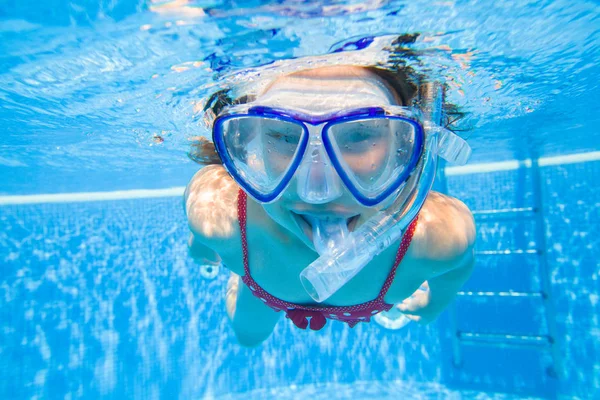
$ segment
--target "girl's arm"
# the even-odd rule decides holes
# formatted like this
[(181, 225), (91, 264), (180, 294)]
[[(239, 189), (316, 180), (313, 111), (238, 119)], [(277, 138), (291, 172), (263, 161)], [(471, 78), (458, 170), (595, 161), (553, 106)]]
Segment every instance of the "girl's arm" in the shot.
[(241, 279), (237, 276), (232, 276), (228, 284), (227, 303), (228, 314), (231, 320), (234, 331), (240, 345), (247, 347), (254, 347), (259, 345), (270, 336), (282, 312), (277, 312), (265, 305), (260, 299), (253, 295), (248, 287), (240, 282)]
[(239, 275), (244, 273), (242, 260), (241, 241), (238, 224), (237, 205), (237, 197), (239, 188), (233, 181), (222, 166), (212, 165), (201, 169), (192, 179), (185, 190), (184, 204), (191, 233), (188, 244), (190, 255), (197, 260), (207, 259), (217, 261), (222, 258), (225, 266), (235, 274), (229, 281), (226, 299), (227, 312), (231, 320), (235, 334), (240, 344), (247, 347), (257, 346), (270, 336), (280, 315), (254, 296), (246, 286), (240, 283)]
[(191, 234), (188, 242), (190, 255), (197, 260), (218, 261), (222, 259), (226, 267), (239, 274), (243, 273), (240, 261), (240, 239), (237, 215), (237, 199), (238, 187), (221, 165), (210, 165), (199, 170), (190, 181), (185, 191), (184, 198), (184, 206)]
[(434, 320), (452, 301), (455, 297), (457, 292), (468, 279), (472, 272), (474, 264), (475, 225), (471, 212), (463, 203), (456, 199), (439, 193), (432, 192), (428, 198), (419, 216), (418, 239), (413, 242), (415, 246), (411, 250), (417, 261), (416, 265), (420, 272), (414, 275), (419, 276), (424, 282), (422, 286), (399, 305), (399, 310), (405, 313), (409, 318), (422, 323), (428, 323)]

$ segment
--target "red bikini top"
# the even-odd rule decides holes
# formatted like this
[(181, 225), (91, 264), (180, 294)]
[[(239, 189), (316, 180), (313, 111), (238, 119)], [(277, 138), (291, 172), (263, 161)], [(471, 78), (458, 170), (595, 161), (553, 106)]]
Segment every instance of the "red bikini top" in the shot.
[(284, 311), (287, 318), (291, 319), (298, 328), (305, 329), (309, 326), (309, 317), (311, 330), (320, 330), (326, 323), (327, 318), (348, 323), (349, 327), (353, 327), (359, 322), (369, 322), (372, 316), (383, 311), (388, 311), (394, 306), (384, 302), (384, 298), (392, 283), (398, 266), (402, 260), (411, 242), (417, 223), (418, 216), (412, 221), (401, 242), (397, 251), (394, 264), (386, 279), (382, 288), (375, 299), (361, 304), (349, 306), (332, 306), (324, 307), (306, 306), (288, 302), (275, 297), (268, 293), (255, 282), (250, 273), (248, 257), (248, 247), (246, 233), (246, 215), (247, 195), (241, 188), (238, 194), (238, 217), (241, 234), (243, 255), (244, 271), (243, 281), (255, 296), (265, 302), (266, 305), (277, 311)]

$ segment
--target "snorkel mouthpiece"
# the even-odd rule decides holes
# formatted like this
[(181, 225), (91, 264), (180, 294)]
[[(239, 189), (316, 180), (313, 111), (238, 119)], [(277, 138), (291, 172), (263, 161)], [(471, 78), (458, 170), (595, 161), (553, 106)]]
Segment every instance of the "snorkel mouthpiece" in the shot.
[[(353, 276), (351, 271), (344, 271), (339, 267), (334, 266), (336, 258), (329, 257), (335, 253), (337, 249), (344, 248), (355, 239), (350, 237), (346, 218), (334, 218), (330, 217), (320, 218), (308, 215), (302, 215), (312, 225), (313, 243), (316, 251), (321, 257), (328, 257), (329, 262), (321, 267), (319, 271), (312, 269), (302, 271), (301, 278), (303, 285), (313, 298), (319, 298), (323, 292), (327, 292), (328, 288), (334, 286), (341, 279), (349, 279)], [(346, 278), (339, 278), (341, 273)], [(349, 249), (354, 249), (354, 246), (350, 246)]]
[(349, 234), (347, 226), (347, 220), (344, 218), (333, 218), (329, 217), (323, 218), (317, 218), (313, 216), (304, 215), (304, 218), (308, 220), (312, 227), (313, 237), (313, 242), (315, 249), (319, 255), (323, 255), (332, 253), (337, 248), (347, 241)]

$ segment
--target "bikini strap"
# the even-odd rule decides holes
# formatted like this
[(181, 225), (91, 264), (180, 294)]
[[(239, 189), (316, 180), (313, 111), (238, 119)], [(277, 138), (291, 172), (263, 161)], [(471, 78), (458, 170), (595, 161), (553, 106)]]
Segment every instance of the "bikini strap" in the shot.
[(384, 301), (383, 300), (389, 289), (395, 277), (396, 272), (399, 265), (403, 259), (412, 241), (413, 236), (416, 229), (417, 224), (418, 220), (418, 214), (412, 221), (409, 225), (407, 230), (404, 234), (401, 242), (399, 246), (396, 254), (395, 261), (394, 265), (387, 277), (385, 282), (376, 300)]
[(249, 266), (248, 249), (246, 232), (247, 212), (247, 196), (245, 192), (241, 189), (239, 189), (237, 202), (238, 202), (237, 209), (238, 207), (238, 221), (240, 229), (242, 242), (243, 262), (244, 266), (244, 270), (245, 276), (250, 277)]

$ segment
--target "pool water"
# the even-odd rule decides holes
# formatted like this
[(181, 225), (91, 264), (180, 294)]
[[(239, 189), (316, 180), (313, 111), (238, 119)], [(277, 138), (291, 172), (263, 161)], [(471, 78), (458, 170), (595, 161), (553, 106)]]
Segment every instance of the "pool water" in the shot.
[[(599, 254), (600, 220), (600, 93), (600, 6), (592, 1), (287, 1), (50, 1), (37, 4), (0, 1), (0, 280), (0, 398), (230, 399), (463, 398), (600, 398)], [(435, 188), (463, 200), (475, 213), (478, 229), (476, 269), (452, 306), (433, 324), (392, 330), (373, 323), (350, 328), (330, 322), (321, 332), (303, 332), (284, 319), (261, 347), (246, 350), (237, 344), (225, 313), (226, 270), (196, 265), (187, 256), (187, 225), (181, 204), (183, 188), (198, 167), (186, 156), (191, 136), (208, 135), (199, 125), (196, 106), (220, 75), (285, 58), (326, 53), (332, 45), (350, 37), (407, 32), (429, 38), (419, 44), (428, 55), (423, 66), (450, 86), (449, 99), (465, 112), (460, 131), (474, 150), (468, 166), (440, 168)]]

